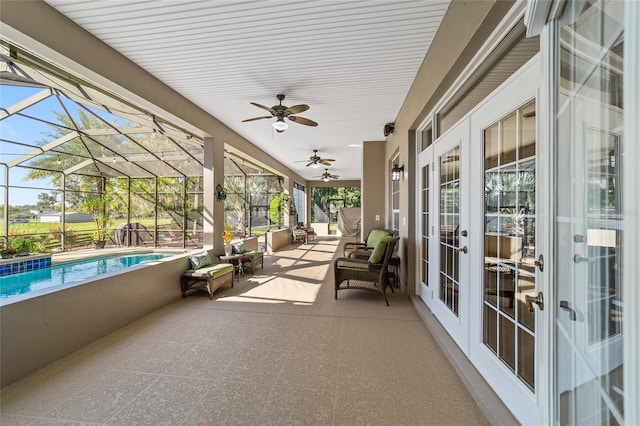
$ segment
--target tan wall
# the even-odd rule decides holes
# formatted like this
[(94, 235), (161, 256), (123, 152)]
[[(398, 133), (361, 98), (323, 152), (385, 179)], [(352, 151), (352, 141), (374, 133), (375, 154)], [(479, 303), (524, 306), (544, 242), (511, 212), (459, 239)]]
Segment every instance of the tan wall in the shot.
[(3, 387), (77, 350), (151, 312), (181, 297), (179, 276), (189, 267), (188, 257), (183, 255), (171, 260), (161, 262), (156, 265), (135, 267), (116, 275), (106, 274), (92, 281), (0, 307), (2, 345), (0, 349), (0, 386)]
[(274, 231), (270, 231), (266, 233), (266, 248), (268, 253), (274, 253), (279, 249), (283, 247), (287, 246), (291, 244), (292, 233), (291, 229), (287, 228), (285, 229), (281, 229)]
[(367, 235), (372, 228), (386, 228), (385, 221), (386, 200), (388, 177), (385, 154), (385, 142), (378, 141), (376, 142), (364, 142), (362, 145), (362, 186), (361, 213), (362, 217), (361, 224), (361, 235)]

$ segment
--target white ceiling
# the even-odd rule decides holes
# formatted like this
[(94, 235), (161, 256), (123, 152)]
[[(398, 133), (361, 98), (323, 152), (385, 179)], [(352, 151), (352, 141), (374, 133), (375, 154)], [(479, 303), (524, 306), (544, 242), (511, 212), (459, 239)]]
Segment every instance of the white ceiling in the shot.
[[(307, 168), (305, 160), (317, 149), (320, 156), (336, 159), (329, 171), (343, 179), (361, 179), (361, 148), (352, 146), (367, 141), (384, 140), (383, 129), (385, 124), (394, 121), (449, 4), (449, 0), (375, 0), (343, 1), (323, 0), (288, 1), (271, 0), (251, 1), (105, 0), (44, 0), (50, 5), (111, 46), (306, 179), (317, 180), (323, 169)], [(320, 123), (316, 128), (289, 122), (289, 128), (283, 133), (276, 133), (271, 126), (273, 119), (242, 123), (244, 119), (270, 114), (250, 104), (254, 102), (268, 106), (276, 105), (278, 92), (287, 95), (283, 105), (309, 104), (310, 109), (299, 115)]]

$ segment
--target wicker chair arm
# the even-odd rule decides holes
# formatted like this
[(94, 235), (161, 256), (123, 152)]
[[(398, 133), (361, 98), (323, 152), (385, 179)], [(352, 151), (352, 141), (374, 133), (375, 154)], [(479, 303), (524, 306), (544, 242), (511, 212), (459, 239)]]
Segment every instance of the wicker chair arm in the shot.
[(359, 248), (367, 248), (366, 243), (346, 242), (344, 248), (346, 250), (353, 250)]
[(368, 248), (366, 249), (363, 248), (361, 249), (354, 250), (349, 253), (348, 257), (354, 259), (361, 259), (368, 260), (373, 250)]
[(337, 268), (347, 268), (352, 267), (357, 268), (361, 268), (365, 265), (370, 266), (370, 263), (365, 259), (357, 259), (345, 257), (339, 257), (334, 262), (334, 266)]
[(350, 252), (356, 250), (362, 249), (366, 249), (367, 248), (366, 243), (348, 242), (346, 242), (344, 247), (343, 248), (343, 257), (347, 257)]

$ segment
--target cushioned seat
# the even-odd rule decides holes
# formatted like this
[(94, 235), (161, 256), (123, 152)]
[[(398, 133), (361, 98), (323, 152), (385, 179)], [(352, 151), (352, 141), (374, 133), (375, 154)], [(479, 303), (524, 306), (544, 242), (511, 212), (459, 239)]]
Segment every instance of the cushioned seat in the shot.
[(234, 254), (243, 254), (242, 260), (243, 268), (247, 267), (251, 269), (252, 273), (255, 273), (255, 269), (259, 265), (263, 267), (263, 260), (264, 252), (257, 250), (247, 250), (243, 242), (237, 242), (232, 244)]
[(387, 287), (390, 287), (393, 293), (393, 289), (389, 284), (389, 262), (399, 239), (388, 235), (380, 240), (372, 252), (368, 259), (358, 259), (347, 257), (337, 258), (334, 262), (334, 274), (335, 296), (337, 300), (338, 290), (346, 290), (355, 289), (372, 291), (382, 294), (387, 305), (389, 304), (386, 294)]
[(233, 271), (233, 265), (226, 263), (221, 263), (201, 268), (196, 270), (192, 269), (187, 270), (185, 273), (207, 275), (214, 279), (219, 277), (230, 271)]
[(250, 268), (252, 272), (255, 272), (255, 268), (258, 266), (264, 267), (263, 264), (263, 259), (264, 253), (261, 251), (256, 250), (252, 251), (248, 251), (241, 254), (243, 255), (242, 261), (245, 266)]
[(223, 285), (228, 284), (233, 288), (233, 283), (234, 265), (226, 263), (220, 263), (216, 257), (214, 262), (210, 258), (207, 252), (203, 252), (189, 256), (192, 268), (185, 271), (181, 277), (181, 284), (182, 296), (185, 297), (188, 290), (202, 290), (208, 292), (211, 300), (213, 297), (213, 293)]

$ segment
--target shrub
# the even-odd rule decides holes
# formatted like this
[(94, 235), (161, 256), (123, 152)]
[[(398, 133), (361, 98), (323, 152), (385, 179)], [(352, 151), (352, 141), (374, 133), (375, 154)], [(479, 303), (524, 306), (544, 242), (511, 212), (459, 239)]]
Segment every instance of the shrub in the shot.
[(25, 252), (29, 253), (32, 251), (33, 247), (32, 241), (28, 239), (23, 237), (16, 237), (11, 240), (11, 247), (17, 251), (18, 252)]

